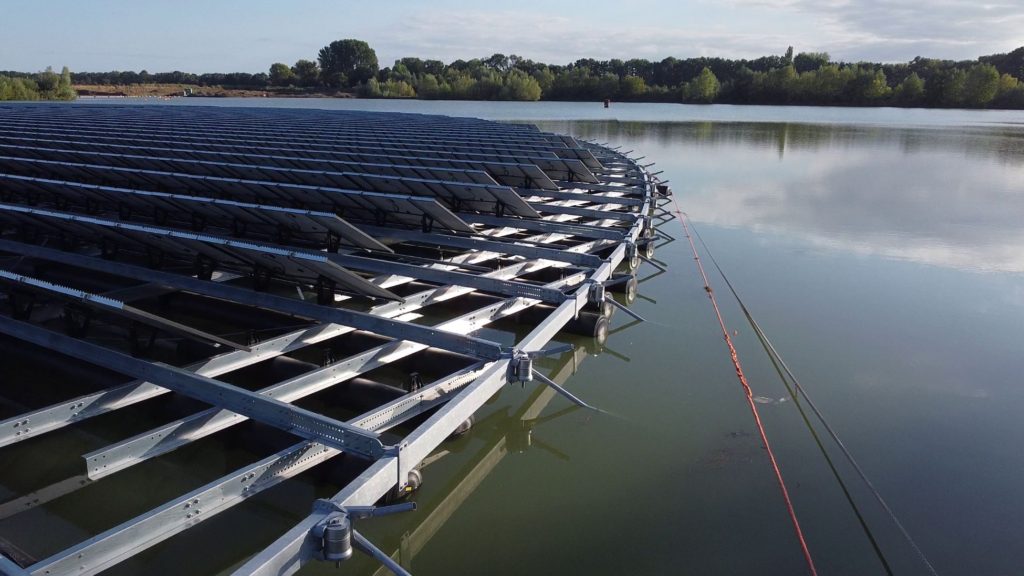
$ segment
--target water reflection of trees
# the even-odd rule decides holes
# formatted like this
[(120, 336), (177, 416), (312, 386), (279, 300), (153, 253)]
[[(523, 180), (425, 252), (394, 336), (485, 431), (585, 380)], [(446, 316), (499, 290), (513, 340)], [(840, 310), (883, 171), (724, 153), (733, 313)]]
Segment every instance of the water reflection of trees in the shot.
[(996, 127), (974, 126), (939, 127), (897, 127), (874, 125), (703, 121), (699, 122), (643, 122), (605, 120), (601, 121), (566, 121), (541, 123), (543, 129), (574, 134), (580, 138), (611, 142), (628, 139), (633, 146), (656, 145), (664, 147), (678, 145), (720, 147), (742, 146), (777, 150), (781, 156), (787, 151), (818, 151), (824, 149), (844, 149), (868, 146), (875, 148), (882, 146), (891, 147), (904, 153), (959, 152), (976, 157), (991, 157), (1007, 163), (1024, 163), (1024, 129), (1002, 126)]

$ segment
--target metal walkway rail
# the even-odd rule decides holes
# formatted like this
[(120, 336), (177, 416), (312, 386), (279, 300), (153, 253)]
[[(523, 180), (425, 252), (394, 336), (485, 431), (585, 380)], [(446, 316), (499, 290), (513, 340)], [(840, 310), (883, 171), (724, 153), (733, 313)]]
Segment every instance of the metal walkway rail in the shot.
[[(351, 528), (351, 520), (413, 506), (373, 508), (382, 500), (402, 499), (417, 488), (424, 461), (506, 383), (545, 383), (545, 406), (556, 394), (580, 406), (590, 407), (555, 381), (533, 371), (533, 360), (557, 350), (547, 345), (563, 331), (604, 341), (616, 303), (606, 292), (636, 289), (634, 271), (652, 248), (659, 186), (640, 164), (616, 151), (530, 126), (414, 114), (157, 106), (0, 104), (0, 353), (24, 375), (45, 358), (73, 381), (4, 379), (0, 387), (0, 450), (25, 454), (56, 436), (76, 434), (81, 470), (63, 479), (29, 469), (16, 488), (0, 474), (0, 574), (47, 576), (97, 574), (342, 454), (349, 454), (344, 488), (331, 499), (309, 503), (314, 511), (263, 550), (254, 545), (235, 574), (290, 574), (312, 560), (343, 560), (355, 549), (369, 553), (397, 574), (405, 571)], [(247, 463), (212, 480), (208, 475), (175, 498), (146, 505), (113, 497), (114, 481), (190, 447), (238, 427), (274, 439)], [(76, 527), (60, 505), (98, 497), (120, 522), (98, 527)], [(30, 538), (18, 527), (41, 508), (63, 527), (50, 538)], [(89, 431), (129, 414), (146, 422), (112, 438)], [(532, 326), (525, 337), (507, 328), (512, 319)]]

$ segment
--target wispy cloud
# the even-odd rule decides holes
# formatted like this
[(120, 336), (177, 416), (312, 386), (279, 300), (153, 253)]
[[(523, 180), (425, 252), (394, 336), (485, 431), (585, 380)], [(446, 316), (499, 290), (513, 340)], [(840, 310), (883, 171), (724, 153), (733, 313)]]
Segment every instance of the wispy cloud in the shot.
[(496, 52), (519, 55), (544, 62), (562, 64), (581, 58), (630, 58), (635, 57), (659, 60), (668, 56), (684, 57), (706, 55), (719, 55), (742, 57), (763, 55), (768, 50), (780, 53), (791, 40), (786, 34), (766, 31), (746, 32), (695, 26), (632, 25), (624, 26), (596, 26), (590, 22), (562, 16), (508, 11), (495, 12), (470, 11), (451, 14), (421, 13), (402, 30), (401, 38), (390, 39), (382, 38), (380, 51), (399, 57), (406, 55), (421, 55), (445, 60), (486, 56)]
[(916, 56), (962, 59), (1008, 50), (1024, 43), (1024, 1), (1008, 1), (985, 4), (950, 0), (927, 2), (912, 0), (732, 0), (701, 6), (701, 20), (685, 18), (691, 8), (673, 8), (673, 17), (659, 18), (658, 7), (652, 7), (649, 22), (594, 22), (586, 17), (524, 11), (479, 9), (444, 13), (423, 9), (406, 21), (399, 33), (384, 27), (372, 29), (381, 53), (388, 59), (409, 55), (424, 55), (445, 60), (486, 56), (494, 52), (513, 53), (537, 60), (562, 64), (586, 57), (603, 59), (636, 57), (659, 60), (667, 56), (686, 57), (698, 56), (753, 57), (782, 52), (790, 44), (799, 50), (827, 51), (840, 60), (906, 61)]
[(768, 8), (810, 18), (828, 32), (828, 43), (834, 56), (854, 60), (907, 60), (916, 56), (964, 59), (1014, 48), (1024, 43), (1024, 2), (1012, 1), (982, 4), (959, 0), (941, 0), (926, 2), (906, 0), (728, 0), (731, 5), (752, 8)]

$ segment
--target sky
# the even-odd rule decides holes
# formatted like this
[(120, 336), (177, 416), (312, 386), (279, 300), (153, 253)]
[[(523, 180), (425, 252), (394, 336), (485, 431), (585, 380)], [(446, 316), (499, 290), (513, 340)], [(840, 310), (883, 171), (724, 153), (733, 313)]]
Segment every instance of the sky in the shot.
[(382, 68), (407, 55), (449, 61), (504, 53), (553, 64), (566, 64), (581, 58), (610, 59), (716, 56), (741, 59), (783, 53), (790, 44), (798, 52), (827, 52), (837, 61), (903, 62), (918, 56), (962, 60), (1024, 47), (1024, 0), (961, 1), (957, 0), (526, 0), (496, 3), (449, 0), (161, 0), (0, 0), (3, 28), (0, 38), (0, 70), (34, 71), (67, 65), (74, 71), (129, 70), (207, 72), (266, 71), (273, 62), (293, 63), (300, 58), (315, 60), (318, 49), (336, 39), (355, 38), (367, 41), (376, 51)]

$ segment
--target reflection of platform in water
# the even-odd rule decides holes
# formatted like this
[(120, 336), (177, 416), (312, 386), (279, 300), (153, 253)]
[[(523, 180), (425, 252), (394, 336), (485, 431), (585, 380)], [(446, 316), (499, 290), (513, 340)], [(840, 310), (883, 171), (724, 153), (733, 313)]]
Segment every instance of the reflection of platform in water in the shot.
[[(406, 531), (401, 537), (401, 545), (390, 557), (407, 569), (411, 569), (414, 558), (510, 452), (519, 453), (535, 446), (550, 453), (561, 460), (569, 458), (556, 448), (534, 437), (533, 432), (536, 425), (578, 409), (573, 407), (542, 417), (542, 412), (558, 394), (552, 388), (540, 388), (532, 393), (528, 402), (524, 403), (513, 415), (494, 415), (488, 419), (501, 420), (493, 427), (499, 431), (493, 440), (489, 438), (484, 447), (477, 451), (473, 465), (464, 467), (465, 472), (459, 473), (451, 489), (444, 490), (444, 497), (437, 503), (421, 504), (420, 513), (410, 519), (410, 523), (415, 523), (415, 528)], [(565, 354), (549, 374), (549, 378), (563, 385), (576, 371), (581, 363), (590, 353), (584, 345)], [(446, 453), (442, 451), (423, 464), (424, 468), (443, 458)], [(489, 421), (481, 421), (474, 424), (474, 431), (489, 425)], [(382, 566), (374, 576), (384, 576), (390, 572)]]
[[(96, 574), (345, 452), (346, 488), (237, 570), (238, 574), (292, 573), (310, 560), (344, 556), (336, 537), (351, 536), (363, 550), (372, 547), (341, 527), (348, 514), (415, 487), (419, 466), (503, 385), (537, 380), (548, 384), (517, 418), (530, 423), (556, 394), (586, 405), (559, 385), (584, 351), (573, 351), (550, 383), (532, 366), (545, 363), (545, 345), (562, 330), (604, 340), (616, 302), (605, 290), (636, 295), (635, 267), (651, 254), (658, 197), (666, 191), (636, 161), (607, 148), (525, 126), (431, 116), (323, 111), (21, 105), (0, 107), (0, 298), (6, 305), (0, 323), (18, 379), (33, 386), (8, 386), (0, 399), (0, 455), (33, 459), (45, 444), (47, 461), (81, 456), (86, 466), (14, 467), (1, 471), (0, 574)], [(243, 466), (211, 481), (208, 472), (175, 468), (175, 455), (213, 436), (248, 455)], [(417, 533), (428, 535), (516, 438), (502, 437)], [(187, 486), (183, 495), (149, 502), (147, 490), (127, 497), (109, 478), (141, 480), (159, 466), (162, 486)], [(67, 513), (102, 500), (105, 514), (82, 519)], [(38, 378), (45, 363), (55, 363), (65, 380)], [(473, 335), (488, 326), (496, 341)]]

